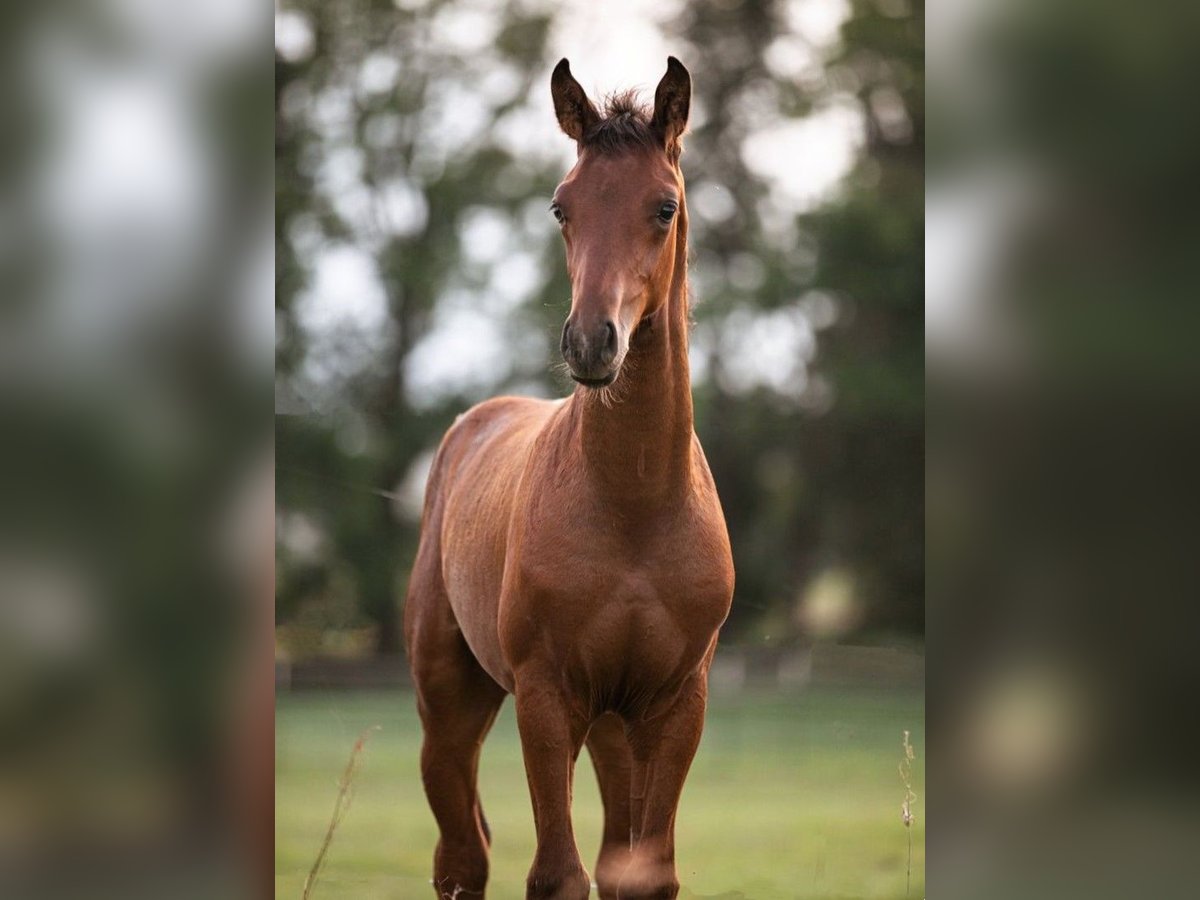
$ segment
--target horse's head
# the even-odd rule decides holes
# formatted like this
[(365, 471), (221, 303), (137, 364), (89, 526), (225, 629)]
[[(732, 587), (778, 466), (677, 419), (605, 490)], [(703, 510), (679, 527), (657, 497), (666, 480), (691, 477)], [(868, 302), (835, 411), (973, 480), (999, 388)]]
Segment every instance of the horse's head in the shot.
[(552, 95), (560, 128), (578, 144), (577, 162), (556, 189), (551, 209), (563, 229), (572, 294), (571, 311), (562, 331), (561, 351), (575, 381), (594, 388), (613, 383), (627, 354), (632, 333), (643, 320), (660, 312), (675, 271), (677, 242), (687, 227), (683, 179), (679, 168), (680, 138), (687, 123), (691, 89), (689, 73), (673, 56), (656, 91), (653, 111), (642, 110), (628, 93), (610, 99), (601, 115), (572, 75), (566, 58), (557, 65), (552, 76)]

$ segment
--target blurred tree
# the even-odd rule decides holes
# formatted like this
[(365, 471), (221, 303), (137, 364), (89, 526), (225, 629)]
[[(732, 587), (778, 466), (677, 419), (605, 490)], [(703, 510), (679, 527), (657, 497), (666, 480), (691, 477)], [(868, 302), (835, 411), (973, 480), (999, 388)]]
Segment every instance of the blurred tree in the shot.
[(870, 621), (877, 626), (924, 633), (924, 0), (859, 1), (842, 31), (844, 50), (830, 65), (851, 85), (865, 112), (866, 148), (841, 201), (809, 219), (820, 249), (815, 283), (845, 298), (842, 314), (821, 345), (821, 357), (838, 394), (823, 435), (816, 433), (814, 463), (829, 479), (831, 492), (825, 537), (834, 552), (860, 574)]

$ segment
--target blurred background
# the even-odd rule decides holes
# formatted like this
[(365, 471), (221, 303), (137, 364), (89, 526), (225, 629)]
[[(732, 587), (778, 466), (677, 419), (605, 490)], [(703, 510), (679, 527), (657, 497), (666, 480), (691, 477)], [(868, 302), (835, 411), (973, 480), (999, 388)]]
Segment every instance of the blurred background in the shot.
[(1195, 566), (1198, 522), (1195, 462), (1200, 453), (1196, 262), (1200, 83), (1192, 74), (1200, 16), (1196, 4), (1154, 4), (1152, 11), (1114, 2), (984, 2), (942, 2), (930, 15), (926, 225), (927, 547), (933, 676), (929, 682), (931, 756), (939, 762), (934, 796), (938, 825), (930, 881), (943, 896), (1050, 898), (1191, 897), (1200, 881), (1194, 847), (1200, 845), (1195, 696), (1200, 686)]
[[(573, 386), (556, 371), (558, 336), (570, 306), (563, 247), (548, 201), (576, 152), (554, 121), (549, 72), (564, 55), (591, 96), (638, 86), (648, 102), (671, 53), (688, 65), (695, 85), (683, 163), (688, 189), (694, 324), (691, 357), (697, 428), (718, 485), (733, 543), (738, 587), (714, 672), (713, 716), (681, 814), (683, 882), (695, 895), (920, 897), (923, 890), (922, 814), (907, 888), (908, 838), (900, 816), (902, 732), (911, 731), (923, 772), (924, 518), (923, 206), (924, 178), (924, 30), (922, 4), (908, 0), (818, 0), (564, 3), (486, 0), (290, 1), (276, 5), (276, 652), (278, 676), (277, 886), (283, 896), (298, 892), (328, 821), (329, 788), (361, 728), (380, 724), (365, 753), (355, 805), (337, 835), (321, 880), (329, 896), (416, 896), (425, 891), (435, 835), (416, 774), (418, 734), (398, 626), (431, 459), (446, 428), (471, 404), (502, 393), (563, 397)], [(519, 897), (532, 853), (532, 826), (517, 743), (506, 711), (485, 753), (484, 794), (495, 834), (493, 896)], [(576, 813), (589, 866), (598, 818), (590, 772), (581, 768)], [(742, 797), (735, 852), (727, 823)]]
[(0, 19), (0, 347), (0, 896), (12, 898), (245, 896), (270, 892), (272, 730), (272, 498), (271, 445), (272, 288), (270, 11), (242, 0), (101, 1), (6, 5)]

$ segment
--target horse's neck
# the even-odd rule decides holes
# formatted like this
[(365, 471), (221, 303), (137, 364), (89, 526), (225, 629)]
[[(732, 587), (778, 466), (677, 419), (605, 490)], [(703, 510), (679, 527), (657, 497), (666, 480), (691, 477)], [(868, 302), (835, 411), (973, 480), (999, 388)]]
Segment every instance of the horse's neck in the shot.
[(672, 282), (658, 312), (641, 322), (633, 337), (617, 383), (606, 394), (579, 388), (572, 402), (578, 406), (583, 458), (596, 487), (614, 504), (663, 506), (684, 499), (691, 482), (693, 412), (688, 359), (688, 306), (686, 260), (686, 231), (680, 236)]

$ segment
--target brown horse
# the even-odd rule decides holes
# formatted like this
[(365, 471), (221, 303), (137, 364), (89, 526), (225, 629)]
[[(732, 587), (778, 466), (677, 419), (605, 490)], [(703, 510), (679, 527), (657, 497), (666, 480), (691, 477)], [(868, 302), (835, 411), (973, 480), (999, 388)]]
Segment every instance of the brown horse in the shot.
[(482, 403), (461, 416), (442, 441), (429, 478), (420, 543), (407, 598), (404, 632), (424, 730), (421, 776), (441, 834), (434, 857), (434, 886), (441, 896), (480, 895), (486, 887), (490, 834), (475, 786), (481, 745), (507, 693), (513, 693), (537, 832), (537, 850), (527, 881), (527, 898), (586, 898), (591, 886), (576, 845), (570, 814), (574, 764), (585, 741), (597, 772), (606, 817), (595, 879), (603, 898), (675, 898), (674, 823), (682, 786), (700, 738), (707, 696), (707, 673), (733, 594), (733, 569), (726, 527), (711, 475), (694, 431), (688, 364), (687, 213), (679, 156), (690, 103), (690, 77), (672, 57), (649, 112), (623, 94), (599, 113), (561, 60), (552, 76), (552, 95), (559, 124), (578, 146), (577, 162), (558, 187), (551, 210), (562, 226), (572, 290), (571, 311), (562, 333), (561, 351), (577, 386), (572, 396), (555, 402), (506, 396)]

